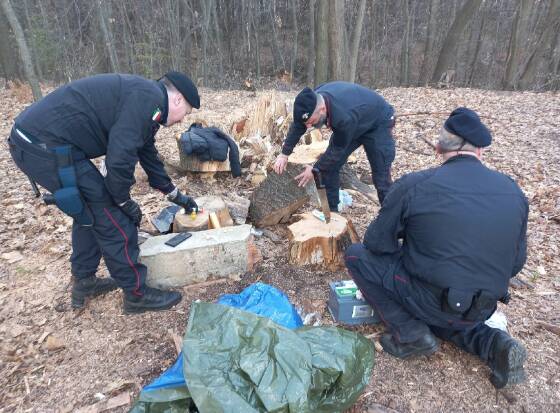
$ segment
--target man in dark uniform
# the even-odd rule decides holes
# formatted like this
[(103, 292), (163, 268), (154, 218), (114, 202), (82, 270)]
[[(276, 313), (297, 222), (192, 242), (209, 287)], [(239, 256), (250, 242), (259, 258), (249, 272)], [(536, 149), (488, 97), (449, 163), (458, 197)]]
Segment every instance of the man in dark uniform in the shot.
[(447, 119), (441, 132), (437, 148), (445, 162), (439, 167), (405, 175), (394, 183), (385, 200), (378, 216), (367, 229), (363, 244), (354, 244), (347, 249), (345, 259), (348, 270), (366, 299), (371, 303), (390, 332), (382, 337), (381, 344), (386, 352), (400, 358), (431, 354), (437, 350), (438, 344), (434, 335), (450, 341), (488, 363), (492, 371), (491, 381), (498, 388), (524, 380), (523, 364), (526, 354), (524, 347), (505, 332), (488, 326), (484, 322), (495, 312), (498, 301), (509, 302), (508, 281), (521, 270), (526, 260), (526, 233), (528, 213), (528, 202), (518, 185), (508, 176), (485, 167), (481, 162), (482, 149), (491, 143), (491, 134), (474, 111), (458, 107)]
[[(295, 99), (293, 113), (293, 122), (283, 145), (282, 152), (276, 160), (274, 167), (275, 173), (282, 174), (286, 168), (289, 156), (303, 134), (311, 127), (319, 128), (326, 126), (333, 131), (327, 150), (314, 165), (321, 173), (326, 189), (329, 206), (332, 211), (337, 211), (339, 202), (340, 170), (349, 157), (359, 146), (363, 146), (372, 170), (372, 175), (380, 203), (382, 203), (391, 183), (391, 165), (395, 156), (395, 145), (392, 135), (392, 129), (394, 125), (393, 108), (377, 93), (362, 86), (347, 82), (338, 81), (323, 84), (314, 90), (307, 87), (301, 91)], [(313, 178), (311, 166), (306, 166), (302, 174), (296, 177), (300, 186), (303, 186)]]
[[(138, 160), (148, 176), (149, 184), (167, 195), (169, 200), (189, 210), (198, 207), (193, 199), (183, 194), (174, 186), (165, 170), (154, 145), (155, 135), (161, 125), (169, 126), (179, 122), (200, 104), (197, 88), (187, 76), (178, 72), (170, 72), (157, 82), (131, 75), (104, 74), (78, 80), (61, 87), (27, 108), (16, 118), (8, 141), (12, 157), (17, 165), (27, 176), (52, 193), (47, 199), (73, 218), (71, 268), (73, 277), (72, 304), (74, 308), (83, 307), (85, 298), (99, 295), (119, 287), (124, 290), (124, 309), (127, 314), (171, 308), (181, 300), (180, 292), (158, 290), (145, 285), (147, 268), (139, 263), (138, 230), (142, 217), (140, 206), (129, 196), (133, 183), (135, 166)], [(105, 155), (107, 173), (104, 178), (90, 159)], [(99, 278), (95, 275), (102, 255), (112, 278)]]

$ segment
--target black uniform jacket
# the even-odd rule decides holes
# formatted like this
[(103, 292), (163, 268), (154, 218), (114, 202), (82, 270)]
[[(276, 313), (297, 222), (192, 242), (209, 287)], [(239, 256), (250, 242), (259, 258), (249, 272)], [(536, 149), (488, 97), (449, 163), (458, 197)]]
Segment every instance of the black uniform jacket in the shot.
[(16, 127), (46, 143), (50, 147), (69, 144), (83, 151), (88, 158), (95, 158), (106, 154), (107, 175), (105, 179), (106, 187), (116, 203), (121, 203), (129, 199), (131, 186), (135, 183), (134, 176), (135, 166), (138, 160), (146, 172), (151, 186), (165, 193), (172, 191), (174, 187), (159, 158), (154, 143), (154, 137), (160, 125), (152, 119), (160, 110), (162, 122), (167, 118), (167, 95), (164, 87), (157, 82), (131, 75), (109, 74), (102, 74), (72, 82), (54, 91), (22, 112), (15, 120)]
[(181, 135), (179, 142), (182, 152), (189, 155), (193, 154), (202, 161), (209, 161), (213, 160), (223, 162), (229, 157), (231, 170), (234, 177), (239, 177), (241, 174), (241, 169), (238, 146), (234, 140), (219, 129), (215, 127), (203, 127), (198, 124), (193, 124), (189, 129)]
[[(394, 254), (402, 259), (402, 265), (410, 275), (437, 287), (464, 290), (486, 290), (498, 299), (506, 295), (510, 278), (516, 275), (522, 268), (526, 260), (526, 234), (528, 214), (528, 201), (516, 183), (508, 176), (485, 167), (477, 158), (467, 155), (461, 155), (451, 158), (439, 167), (405, 175), (394, 183), (386, 198), (376, 220), (371, 223), (365, 234), (364, 243), (368, 250), (376, 254)], [(398, 238), (403, 240), (401, 247)]]
[[(383, 97), (368, 88), (349, 82), (337, 81), (323, 84), (314, 90), (323, 96), (327, 105), (328, 125), (333, 132), (328, 149), (321, 157), (315, 166), (322, 170), (327, 170), (339, 161), (352, 140), (357, 139), (375, 129), (381, 121), (388, 120), (394, 113), (393, 107), (386, 102)], [(286, 155), (291, 154), (302, 135), (306, 132), (306, 126), (299, 121), (292, 122), (281, 152)]]

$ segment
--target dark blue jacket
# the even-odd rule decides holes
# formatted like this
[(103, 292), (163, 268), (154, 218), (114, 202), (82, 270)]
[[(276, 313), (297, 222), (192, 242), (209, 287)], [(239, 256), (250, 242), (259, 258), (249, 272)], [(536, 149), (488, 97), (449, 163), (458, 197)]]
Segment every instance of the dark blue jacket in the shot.
[[(345, 150), (353, 140), (357, 139), (375, 129), (380, 122), (387, 120), (393, 115), (394, 109), (377, 93), (365, 87), (350, 82), (336, 81), (323, 84), (314, 90), (323, 96), (327, 105), (328, 125), (333, 131), (328, 149), (320, 158), (315, 166), (322, 170), (327, 170), (339, 161)], [(291, 154), (302, 135), (307, 131), (304, 124), (300, 122), (292, 122), (281, 152), (286, 155)]]
[[(485, 167), (477, 158), (466, 155), (461, 155), (451, 158), (439, 167), (405, 175), (393, 184), (375, 221), (371, 223), (365, 234), (364, 245), (374, 254), (394, 254), (401, 259), (405, 270), (412, 276), (438, 287), (462, 290), (486, 290), (498, 299), (506, 295), (510, 278), (516, 275), (522, 268), (526, 260), (526, 236), (528, 213), (528, 201), (516, 183), (508, 176)], [(398, 241), (402, 237), (402, 247)]]
[(129, 199), (131, 186), (135, 183), (134, 176), (135, 165), (139, 161), (146, 172), (151, 186), (165, 193), (171, 192), (174, 188), (154, 145), (154, 137), (160, 125), (151, 118), (157, 109), (161, 109), (163, 121), (167, 116), (167, 95), (164, 87), (159, 83), (136, 76), (115, 74), (103, 74), (74, 81), (57, 89), (23, 111), (15, 120), (17, 127), (46, 143), (50, 147), (68, 144), (80, 149), (89, 159), (106, 155), (107, 175), (105, 179), (106, 187), (116, 203), (121, 203)]
[(198, 157), (201, 161), (208, 161), (213, 160), (223, 162), (228, 158), (228, 152), (232, 175), (238, 178), (241, 174), (241, 168), (238, 147), (234, 140), (219, 129), (215, 127), (203, 127), (198, 124), (192, 124), (188, 131), (183, 133), (180, 138), (180, 142), (181, 151), (189, 155), (193, 154)]

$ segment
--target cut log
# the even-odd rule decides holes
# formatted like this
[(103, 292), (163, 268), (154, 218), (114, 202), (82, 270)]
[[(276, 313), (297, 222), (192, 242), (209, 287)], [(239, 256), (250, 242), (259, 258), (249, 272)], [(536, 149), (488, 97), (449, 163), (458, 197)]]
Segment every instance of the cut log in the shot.
[(302, 172), (302, 165), (289, 162), (286, 171), (281, 175), (276, 174), (272, 169), (269, 169), (266, 179), (256, 188), (251, 197), (251, 203), (249, 209), (249, 215), (253, 223), (259, 227), (264, 227), (274, 225), (282, 222), (286, 222), (289, 217), (310, 199), (310, 193), (316, 192), (314, 183), (310, 182), (305, 188), (298, 187), (294, 178)]
[(164, 244), (176, 234), (168, 234), (150, 238), (140, 246), (140, 262), (147, 266), (147, 284), (152, 287), (161, 288), (177, 287), (206, 281), (210, 279), (226, 277), (236, 279), (253, 268), (258, 257), (254, 250), (250, 224), (196, 232), (189, 238), (174, 248)]
[[(293, 153), (289, 157), (289, 161), (294, 163), (305, 164), (314, 164), (319, 158), (326, 150), (329, 144), (328, 140), (323, 141), (315, 141), (307, 145), (299, 145), (295, 147)], [(350, 155), (346, 163), (354, 163), (358, 160), (354, 155)]]
[(242, 197), (232, 192), (225, 196), (225, 202), (228, 208), (230, 214), (233, 219), (237, 225), (245, 224), (247, 219), (250, 204), (250, 200)]
[(376, 192), (372, 187), (366, 184), (359, 179), (357, 175), (351, 167), (347, 163), (341, 168), (340, 175), (340, 184), (341, 188), (349, 188), (357, 191), (361, 193), (369, 199), (378, 204), (379, 204)]
[(318, 264), (332, 270), (339, 268), (343, 263), (344, 252), (348, 246), (354, 243), (359, 242), (359, 238), (350, 220), (336, 213), (331, 213), (331, 219), (328, 224), (320, 220), (309, 212), (301, 215), (301, 220), (287, 227), (290, 231), (289, 252), (289, 262), (296, 265)]
[(193, 220), (189, 210), (187, 213), (178, 212), (175, 216), (173, 227), (174, 232), (183, 232), (200, 231), (210, 229), (209, 224), (209, 215), (212, 213), (216, 213), (219, 224), (223, 227), (232, 226), (233, 222), (226, 204), (222, 198), (215, 196), (207, 196), (196, 198), (195, 201), (203, 210), (197, 214)]

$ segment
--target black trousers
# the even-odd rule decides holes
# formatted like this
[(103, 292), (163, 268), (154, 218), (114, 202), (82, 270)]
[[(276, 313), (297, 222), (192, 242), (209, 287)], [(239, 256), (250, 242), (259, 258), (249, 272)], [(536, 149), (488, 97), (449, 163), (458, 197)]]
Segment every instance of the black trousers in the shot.
[[(138, 242), (138, 230), (129, 217), (114, 203), (105, 186), (103, 177), (90, 160), (82, 160), (75, 163), (77, 184), (83, 198), (93, 216), (94, 224), (90, 227), (80, 226), (74, 221), (72, 231), (72, 253), (70, 258), (72, 274), (78, 278), (85, 278), (94, 275), (103, 256), (111, 276), (123, 290), (139, 295), (143, 293), (147, 271), (146, 267), (138, 262), (139, 251)], [(49, 154), (39, 147), (22, 139), (13, 131), (9, 139), (10, 153), (18, 168), (44, 188), (52, 193), (61, 187), (58, 175), (56, 161), (49, 158)]]
[[(477, 355), (484, 361), (489, 361), (491, 347), (495, 336), (499, 330), (489, 327), (482, 321), (464, 321), (461, 316), (441, 311), (441, 300), (423, 285), (407, 274), (400, 264), (399, 257), (373, 254), (362, 244), (353, 244), (346, 250), (345, 261), (349, 272), (366, 299), (373, 307), (396, 340), (402, 343), (413, 342), (431, 331), (440, 338), (451, 342), (469, 353)], [(491, 316), (491, 310), (481, 316), (483, 320)]]
[(330, 210), (336, 210), (339, 202), (340, 176), (340, 170), (346, 162), (348, 158), (359, 146), (363, 146), (371, 168), (373, 182), (376, 188), (380, 203), (382, 203), (384, 198), (387, 193), (392, 182), (391, 177), (391, 166), (395, 156), (395, 143), (392, 134), (392, 129), (394, 125), (394, 119), (388, 119), (380, 123), (376, 129), (353, 140), (347, 148), (337, 164), (331, 169), (327, 171), (321, 171), (326, 189)]

